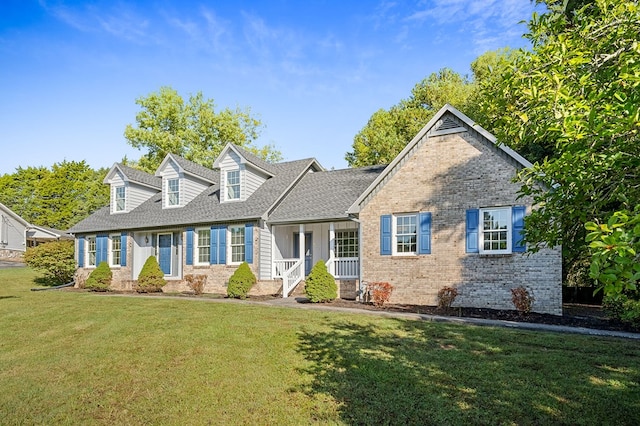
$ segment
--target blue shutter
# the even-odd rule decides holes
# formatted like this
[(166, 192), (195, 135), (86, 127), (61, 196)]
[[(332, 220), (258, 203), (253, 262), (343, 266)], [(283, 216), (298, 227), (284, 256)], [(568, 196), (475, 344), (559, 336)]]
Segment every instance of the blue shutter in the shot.
[(212, 226), (210, 230), (210, 264), (218, 264), (218, 226)]
[(78, 267), (84, 267), (84, 244), (85, 238), (83, 237), (79, 237), (78, 240)]
[(186, 265), (193, 265), (194, 240), (194, 229), (189, 227), (186, 231)]
[(524, 219), (526, 210), (525, 206), (513, 206), (512, 209), (512, 252), (526, 252), (526, 245), (524, 241), (523, 235), (524, 227)]
[(253, 224), (245, 224), (245, 261), (250, 264), (253, 263)]
[(127, 266), (127, 234), (126, 232), (122, 232), (121, 237), (121, 266)]
[(418, 214), (418, 220), (419, 224), (418, 229), (418, 239), (419, 245), (418, 250), (418, 254), (431, 254), (431, 212), (422, 212)]
[(380, 218), (380, 255), (392, 255), (392, 215), (382, 215)]
[(470, 209), (466, 211), (466, 253), (479, 253), (479, 209)]
[(108, 261), (108, 252), (107, 254), (108, 246), (108, 236), (104, 235), (96, 236), (96, 265), (97, 267), (100, 263)]
[(227, 228), (224, 226), (220, 226), (218, 230), (219, 231), (218, 238), (218, 264), (226, 264), (226, 234)]

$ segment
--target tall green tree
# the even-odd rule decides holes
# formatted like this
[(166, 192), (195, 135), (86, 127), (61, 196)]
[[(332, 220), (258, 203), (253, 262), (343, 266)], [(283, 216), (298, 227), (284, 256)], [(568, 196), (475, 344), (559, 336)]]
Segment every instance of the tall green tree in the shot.
[(380, 164), (389, 164), (443, 105), (449, 103), (480, 122), (479, 115), (477, 87), (480, 81), (496, 79), (500, 72), (512, 62), (516, 52), (508, 48), (495, 51), (487, 52), (476, 59), (471, 66), (473, 74), (471, 79), (448, 68), (444, 68), (430, 75), (415, 85), (409, 96), (387, 110), (381, 109), (375, 112), (364, 127), (354, 138), (351, 151), (344, 156), (351, 167), (357, 167)]
[(535, 247), (562, 244), (569, 258), (577, 259), (587, 251), (584, 226), (588, 222), (607, 223), (617, 210), (634, 211), (634, 206), (640, 203), (640, 163), (637, 152), (640, 140), (640, 14), (637, 0), (595, 0), (587, 2), (546, 2), (548, 11), (540, 15), (534, 14), (528, 25), (533, 49), (522, 53), (497, 84), (493, 82), (482, 88), (481, 109), (495, 124), (493, 130), (499, 140), (510, 141), (513, 147), (523, 152), (537, 153), (536, 165), (520, 175), (523, 185), (522, 194), (532, 194), (539, 207), (527, 220), (526, 239)]
[(441, 107), (447, 103), (452, 104), (463, 111), (474, 90), (474, 84), (465, 77), (445, 67), (437, 73), (433, 73), (414, 86), (409, 97), (400, 101), (397, 105), (392, 106), (389, 110), (381, 109), (375, 112), (364, 127), (354, 138), (351, 151), (346, 153), (345, 157), (350, 167), (357, 167), (389, 163), (394, 158)]
[(224, 109), (216, 113), (213, 99), (205, 99), (201, 92), (190, 96), (187, 102), (171, 87), (161, 87), (159, 91), (137, 99), (136, 102), (142, 109), (136, 116), (136, 127), (130, 124), (126, 126), (124, 135), (130, 145), (136, 148), (148, 151), (138, 160), (137, 165), (140, 169), (153, 173), (168, 153), (174, 153), (197, 163), (210, 167), (224, 146), (230, 142), (243, 147), (269, 161), (279, 161), (282, 155), (271, 144), (260, 148), (253, 145), (260, 133), (262, 126), (260, 120), (252, 116), (249, 108)]
[(93, 170), (86, 162), (64, 161), (53, 165), (51, 169), (40, 167), (18, 168), (14, 174), (6, 174), (0, 177), (0, 201), (31, 224), (66, 230), (99, 208), (109, 203), (109, 187), (102, 183), (108, 169)]

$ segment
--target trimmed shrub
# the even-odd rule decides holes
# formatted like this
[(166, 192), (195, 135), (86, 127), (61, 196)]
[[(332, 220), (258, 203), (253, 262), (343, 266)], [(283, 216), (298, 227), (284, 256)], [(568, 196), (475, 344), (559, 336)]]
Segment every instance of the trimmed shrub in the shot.
[(187, 281), (187, 285), (193, 290), (194, 294), (199, 295), (203, 293), (205, 284), (208, 276), (199, 274), (197, 275), (189, 274), (184, 276), (186, 281)]
[(390, 283), (386, 282), (374, 282), (369, 284), (369, 288), (370, 296), (372, 301), (375, 306), (380, 307), (384, 305), (384, 303), (388, 302), (393, 291), (393, 287)]
[(163, 272), (160, 267), (155, 256), (150, 256), (146, 261), (139, 275), (136, 290), (139, 293), (143, 293), (160, 292), (162, 288), (166, 283)]
[(227, 292), (228, 297), (233, 298), (245, 299), (250, 289), (257, 281), (257, 280), (254, 274), (251, 270), (247, 262), (243, 262), (236, 270), (232, 276), (230, 277)]
[(107, 291), (111, 285), (112, 277), (112, 272), (107, 262), (101, 262), (90, 274), (86, 280), (84, 284), (84, 288), (94, 291)]
[(314, 303), (331, 301), (337, 299), (337, 286), (334, 278), (327, 270), (325, 263), (322, 261), (318, 261), (313, 267), (305, 282), (305, 292), (310, 301)]
[(24, 255), (24, 260), (27, 265), (43, 273), (45, 278), (51, 285), (64, 284), (68, 283), (72, 281), (76, 269), (76, 265), (74, 257), (74, 241), (53, 241), (41, 244), (35, 247), (28, 247)]
[(535, 300), (534, 296), (523, 286), (519, 286), (519, 287), (511, 289), (512, 297), (512, 301), (515, 307), (518, 312), (526, 314), (530, 313), (533, 304)]
[(457, 288), (446, 286), (439, 290), (437, 295), (438, 299), (437, 306), (441, 309), (450, 309), (458, 294)]

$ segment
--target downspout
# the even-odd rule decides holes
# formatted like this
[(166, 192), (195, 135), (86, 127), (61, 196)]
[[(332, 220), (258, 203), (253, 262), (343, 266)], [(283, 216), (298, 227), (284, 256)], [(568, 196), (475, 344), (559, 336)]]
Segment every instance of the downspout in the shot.
[(358, 224), (358, 243), (359, 251), (358, 255), (359, 259), (358, 286), (358, 290), (357, 299), (360, 303), (364, 301), (363, 296), (364, 291), (364, 287), (362, 279), (363, 273), (362, 240), (362, 230), (361, 228), (362, 224), (360, 220), (354, 216), (352, 216), (349, 218)]

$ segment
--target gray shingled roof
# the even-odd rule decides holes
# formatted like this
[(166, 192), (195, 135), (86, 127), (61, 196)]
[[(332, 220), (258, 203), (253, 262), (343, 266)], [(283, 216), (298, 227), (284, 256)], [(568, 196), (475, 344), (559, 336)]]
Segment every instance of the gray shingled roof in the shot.
[(162, 194), (158, 193), (129, 213), (110, 214), (109, 206), (105, 206), (71, 228), (69, 232), (76, 233), (103, 232), (203, 224), (208, 223), (237, 221), (257, 219), (264, 215), (297, 179), (316, 162), (313, 158), (271, 165), (275, 176), (266, 180), (246, 201), (230, 202), (221, 204), (219, 200), (219, 184), (213, 184), (184, 207), (166, 209), (162, 209)]
[(262, 159), (238, 145), (232, 144), (234, 148), (238, 150), (239, 153), (249, 162), (255, 166), (263, 170), (268, 172), (273, 175), (275, 174), (274, 168), (274, 164), (268, 162)]
[(145, 172), (133, 168), (125, 165), (121, 163), (117, 163), (117, 167), (124, 173), (128, 180), (156, 188), (160, 190), (162, 187), (162, 179)]
[(171, 154), (171, 156), (185, 172), (202, 178), (210, 182), (217, 182), (218, 178), (218, 173), (211, 169), (196, 163), (174, 154)]
[(385, 166), (373, 166), (361, 168), (323, 171), (306, 174), (303, 178), (279, 205), (269, 217), (269, 223), (303, 222), (347, 218), (346, 212), (351, 205), (378, 176), (384, 170)]

